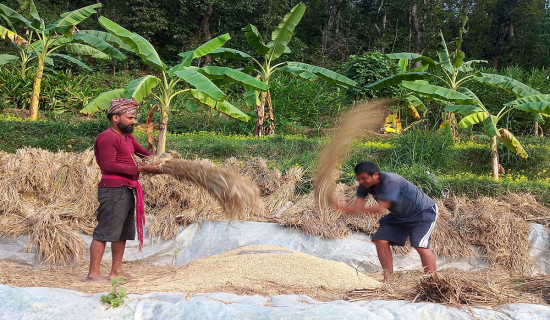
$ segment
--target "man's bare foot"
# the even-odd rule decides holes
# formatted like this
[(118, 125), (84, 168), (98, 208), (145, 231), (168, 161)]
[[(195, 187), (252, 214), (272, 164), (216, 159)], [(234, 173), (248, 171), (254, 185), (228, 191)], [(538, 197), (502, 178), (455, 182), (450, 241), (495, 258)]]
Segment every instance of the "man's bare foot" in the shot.
[(387, 284), (391, 284), (395, 282), (395, 278), (393, 273), (388, 272), (384, 272), (384, 276), (383, 283)]
[(119, 278), (120, 275), (122, 275), (124, 280), (131, 280), (135, 278), (135, 277), (125, 272), (120, 272), (115, 274), (111, 273), (109, 276), (109, 279), (115, 279)]
[(85, 279), (84, 281), (95, 284), (107, 285), (110, 284), (109, 280), (103, 276), (99, 275), (95, 276), (92, 276), (88, 275)]

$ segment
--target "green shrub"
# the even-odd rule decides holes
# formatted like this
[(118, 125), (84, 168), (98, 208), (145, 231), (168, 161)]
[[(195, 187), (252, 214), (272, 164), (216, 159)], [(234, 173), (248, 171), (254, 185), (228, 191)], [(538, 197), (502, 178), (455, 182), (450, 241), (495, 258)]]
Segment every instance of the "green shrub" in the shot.
[(278, 74), (271, 79), (270, 83), (275, 116), (276, 125), (281, 129), (291, 123), (295, 123), (298, 127), (319, 128), (325, 127), (327, 123), (331, 123), (331, 119), (347, 106), (343, 103), (344, 95), (341, 89), (334, 85), (320, 80), (313, 82), (309, 82), (283, 75)]
[(379, 90), (373, 90), (365, 88), (367, 85), (400, 72), (396, 63), (379, 52), (367, 52), (360, 56), (352, 55), (350, 56), (343, 66), (343, 71), (345, 75), (359, 84), (354, 88), (350, 88), (347, 93), (348, 100), (359, 100), (376, 98), (381, 97), (391, 97), (397, 94), (398, 91), (397, 87), (390, 87)]
[(396, 135), (392, 140), (393, 148), (388, 154), (386, 159), (388, 166), (397, 170), (404, 166), (409, 166), (418, 165), (428, 170), (433, 170), (449, 172), (455, 170), (457, 151), (454, 147), (454, 142), (452, 134), (448, 130), (440, 132), (425, 131), (417, 129), (413, 129), (400, 135)]

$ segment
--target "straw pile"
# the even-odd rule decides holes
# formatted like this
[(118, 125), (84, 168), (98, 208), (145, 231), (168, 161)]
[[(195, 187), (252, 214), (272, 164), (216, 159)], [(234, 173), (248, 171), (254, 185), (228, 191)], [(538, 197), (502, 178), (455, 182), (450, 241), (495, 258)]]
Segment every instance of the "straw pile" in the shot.
[[(45, 262), (63, 264), (83, 256), (86, 251), (79, 239), (79, 232), (90, 234), (95, 226), (95, 211), (97, 207), (97, 183), (101, 175), (90, 150), (81, 153), (49, 152), (42, 149), (21, 149), (15, 154), (0, 154), (0, 235), (15, 236), (22, 234), (29, 234), (29, 250), (38, 250)], [(472, 200), (460, 197), (450, 199), (436, 200), (440, 209), (440, 214), (431, 241), (432, 248), (438, 256), (453, 258), (471, 257), (478, 254), (470, 247), (478, 245), (480, 254), (494, 263), (518, 274), (529, 273), (528, 234), (530, 222), (548, 223), (549, 209), (537, 203), (533, 196), (525, 194), (506, 194), (497, 199), (483, 198)], [(328, 208), (325, 214), (319, 214), (315, 207), (314, 193), (303, 195), (295, 195), (294, 190), (303, 173), (303, 169), (291, 168), (284, 173), (268, 167), (265, 160), (255, 159), (243, 162), (232, 158), (218, 166), (230, 175), (247, 175), (258, 187), (264, 195), (261, 199), (265, 206), (265, 211), (247, 208), (239, 215), (239, 219), (251, 221), (268, 221), (298, 229), (313, 235), (329, 238), (343, 238), (355, 230), (371, 234), (377, 230), (379, 215), (360, 216), (342, 215)], [(170, 175), (143, 175), (140, 180), (145, 192), (148, 231), (150, 236), (168, 239), (176, 237), (180, 227), (203, 220), (227, 220), (228, 216), (215, 195), (189, 181), (180, 180)], [(336, 184), (334, 193), (341, 201), (354, 202), (357, 185)], [(211, 169), (217, 172), (213, 163), (207, 160), (195, 160), (188, 165)], [(409, 251), (411, 247), (395, 247), (393, 251), (402, 254)], [(374, 200), (369, 197), (367, 205), (374, 205)], [(222, 198), (228, 195), (221, 193)]]
[[(496, 306), (511, 303), (530, 303), (543, 304), (548, 303), (548, 291), (544, 291), (549, 285), (548, 277), (510, 277), (510, 273), (498, 268), (491, 268), (481, 271), (464, 271), (456, 269), (445, 269), (433, 275), (426, 275), (419, 271), (397, 272), (395, 282), (378, 289), (360, 289), (347, 292), (346, 300), (355, 301), (377, 299), (399, 299), (413, 301), (424, 301), (455, 306), (468, 305)], [(536, 289), (531, 290), (530, 285), (534, 285)]]

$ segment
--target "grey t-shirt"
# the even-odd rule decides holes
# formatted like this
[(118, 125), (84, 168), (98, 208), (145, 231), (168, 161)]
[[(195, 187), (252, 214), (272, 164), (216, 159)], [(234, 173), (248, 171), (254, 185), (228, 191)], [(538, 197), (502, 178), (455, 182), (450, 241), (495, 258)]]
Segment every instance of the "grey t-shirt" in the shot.
[(431, 198), (424, 193), (417, 187), (407, 180), (398, 174), (386, 172), (380, 172), (380, 183), (377, 187), (367, 188), (360, 186), (357, 190), (357, 197), (361, 198), (365, 198), (371, 193), (376, 200), (388, 201), (391, 203), (389, 210), (394, 217), (406, 220), (410, 218), (416, 218), (421, 212), (430, 208), (434, 207), (435, 203)]

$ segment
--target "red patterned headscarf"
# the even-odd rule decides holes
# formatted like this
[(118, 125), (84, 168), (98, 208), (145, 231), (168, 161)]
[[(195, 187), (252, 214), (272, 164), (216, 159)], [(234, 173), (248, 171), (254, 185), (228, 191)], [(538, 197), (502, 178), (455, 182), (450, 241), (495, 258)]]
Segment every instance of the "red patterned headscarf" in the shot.
[(134, 115), (136, 114), (137, 107), (139, 104), (133, 99), (117, 98), (119, 99), (112, 99), (111, 101), (111, 105), (109, 110), (108, 113), (120, 114), (127, 113)]

